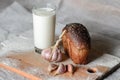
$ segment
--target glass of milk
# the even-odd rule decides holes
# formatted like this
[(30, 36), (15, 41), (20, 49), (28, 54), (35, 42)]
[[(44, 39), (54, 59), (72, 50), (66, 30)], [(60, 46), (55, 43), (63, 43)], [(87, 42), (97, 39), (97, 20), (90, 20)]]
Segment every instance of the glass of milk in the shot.
[(42, 4), (44, 5), (40, 5), (38, 6), (33, 8), (32, 13), (33, 11), (33, 27), (34, 39), (35, 51), (39, 53), (41, 53), (41, 50), (49, 47), (53, 45), (54, 41), (55, 33), (55, 27), (56, 17), (55, 6), (54, 6), (50, 4)]

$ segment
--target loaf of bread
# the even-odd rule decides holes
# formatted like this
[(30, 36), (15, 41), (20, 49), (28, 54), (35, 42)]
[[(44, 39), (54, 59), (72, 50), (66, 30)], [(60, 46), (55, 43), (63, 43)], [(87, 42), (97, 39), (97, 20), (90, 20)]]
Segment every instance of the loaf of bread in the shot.
[(63, 29), (63, 31), (66, 30), (66, 32), (63, 36), (62, 38), (63, 44), (63, 45), (65, 52), (67, 52), (74, 63), (79, 64), (85, 64), (86, 62), (87, 55), (88, 55), (90, 50), (91, 44), (90, 36), (88, 32), (88, 31), (85, 26), (79, 23), (69, 23), (71, 24), (67, 24)]

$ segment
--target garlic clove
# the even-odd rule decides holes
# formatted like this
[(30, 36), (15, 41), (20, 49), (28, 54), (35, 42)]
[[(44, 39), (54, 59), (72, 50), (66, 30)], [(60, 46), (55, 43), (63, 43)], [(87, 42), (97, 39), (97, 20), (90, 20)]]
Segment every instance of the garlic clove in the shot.
[(72, 75), (73, 73), (75, 68), (74, 67), (72, 64), (68, 64), (67, 67), (67, 71), (71, 73)]
[(51, 72), (57, 69), (58, 67), (58, 65), (54, 64), (50, 64), (48, 67), (48, 71)]
[(52, 48), (51, 50), (51, 48), (47, 48), (47, 49), (42, 50), (41, 55), (43, 58), (49, 61), (50, 61), (51, 57)]
[(57, 62), (63, 61), (62, 60), (62, 54), (60, 50), (58, 50), (58, 57), (56, 61)]
[(56, 47), (53, 52), (53, 54), (51, 60), (52, 61), (56, 61), (58, 57), (58, 49)]
[(62, 64), (60, 64), (55, 74), (56, 75), (65, 73), (67, 69), (66, 70), (66, 65)]

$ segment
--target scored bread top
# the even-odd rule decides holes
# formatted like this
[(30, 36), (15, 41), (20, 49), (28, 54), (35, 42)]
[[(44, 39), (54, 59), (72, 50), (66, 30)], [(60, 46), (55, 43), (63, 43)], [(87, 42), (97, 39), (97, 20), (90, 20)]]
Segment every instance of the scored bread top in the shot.
[(72, 42), (76, 44), (74, 45), (78, 47), (79, 48), (83, 48), (79, 46), (86, 45), (84, 46), (90, 48), (91, 44), (90, 46), (90, 36), (86, 27), (83, 25), (79, 23), (69, 23), (71, 24), (67, 24), (63, 29), (63, 31), (66, 30), (67, 37), (69, 37)]

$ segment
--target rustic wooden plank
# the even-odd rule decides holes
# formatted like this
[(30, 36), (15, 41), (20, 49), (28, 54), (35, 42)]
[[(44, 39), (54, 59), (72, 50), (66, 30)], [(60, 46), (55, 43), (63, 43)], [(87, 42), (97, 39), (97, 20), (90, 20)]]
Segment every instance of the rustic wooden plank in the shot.
[(0, 67), (0, 80), (27, 80), (29, 79), (25, 77), (15, 73), (15, 72), (10, 71), (2, 67)]
[[(49, 62), (48, 62), (42, 58), (41, 58), (40, 54), (35, 53), (32, 51), (30, 52), (21, 52), (16, 54), (16, 52), (12, 52), (12, 54), (6, 57), (4, 57), (0, 58), (0, 62), (3, 63), (9, 64), (7, 65), (13, 67), (14, 67), (19, 69), (29, 74), (31, 74), (37, 77), (39, 77), (45, 80), (53, 80), (51, 79), (58, 80), (96, 80), (102, 78), (103, 76), (114, 68), (118, 67), (118, 64), (120, 64), (120, 59), (114, 56), (107, 54), (103, 54), (96, 58), (92, 60), (86, 65), (76, 65), (72, 62), (70, 58), (67, 58), (63, 61), (59, 63), (69, 64), (68, 63), (74, 64), (77, 68), (74, 74), (72, 76), (71, 74), (67, 72), (63, 74), (55, 76), (54, 75), (53, 76), (54, 72), (50, 74), (49, 74), (47, 70), (47, 66), (49, 65)], [(9, 61), (12, 60), (10, 61), (15, 60), (19, 61), (16, 63), (17, 65), (17, 67), (13, 65), (10, 64)], [(97, 56), (93, 55), (91, 58), (94, 56), (95, 57)], [(18, 62), (19, 64), (17, 64)]]
[(8, 66), (4, 64), (0, 64), (0, 67), (11, 71), (16, 73), (22, 76), (32, 80), (40, 80), (42, 79), (38, 78), (37, 77), (27, 73), (15, 68)]

